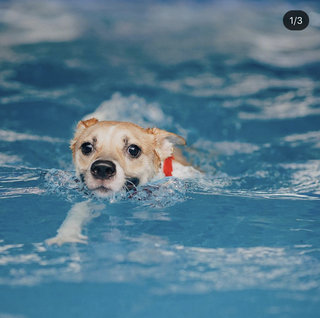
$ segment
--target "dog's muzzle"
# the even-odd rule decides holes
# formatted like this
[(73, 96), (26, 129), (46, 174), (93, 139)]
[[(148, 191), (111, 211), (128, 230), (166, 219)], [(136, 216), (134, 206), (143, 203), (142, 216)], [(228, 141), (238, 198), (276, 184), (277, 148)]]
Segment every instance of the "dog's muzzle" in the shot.
[(94, 162), (93, 163), (90, 170), (92, 175), (94, 178), (104, 180), (109, 179), (115, 175), (116, 173), (116, 166), (112, 161), (104, 160), (98, 160)]

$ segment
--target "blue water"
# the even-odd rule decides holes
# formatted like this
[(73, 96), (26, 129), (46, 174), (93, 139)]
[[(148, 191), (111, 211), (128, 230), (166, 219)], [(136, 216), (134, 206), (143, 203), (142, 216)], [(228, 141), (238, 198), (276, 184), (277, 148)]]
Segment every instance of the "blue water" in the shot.
[[(191, 2), (182, 3), (169, 1), (141, 3), (90, 1), (27, 1), (14, 1), (1, 2), (0, 11), (0, 318), (71, 317), (319, 317), (320, 307), (320, 44), (320, 5), (316, 1), (298, 2), (273, 1)], [(113, 120), (129, 120), (146, 127), (155, 126), (178, 133), (187, 139), (186, 157), (204, 172), (204, 176), (196, 180), (163, 180), (141, 187), (134, 197), (116, 196), (108, 200), (97, 200), (81, 190), (74, 174), (69, 144), (76, 122), (91, 113)], [(54, 236), (70, 211), (90, 199), (93, 218), (81, 230), (88, 242), (49, 246), (45, 241)], [(305, 31), (291, 32), (282, 27), (282, 15), (293, 8), (307, 11), (311, 24)]]

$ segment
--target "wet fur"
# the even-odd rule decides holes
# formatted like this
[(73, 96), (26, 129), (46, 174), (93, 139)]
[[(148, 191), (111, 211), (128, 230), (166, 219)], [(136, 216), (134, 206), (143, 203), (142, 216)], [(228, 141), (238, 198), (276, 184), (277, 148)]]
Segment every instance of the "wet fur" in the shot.
[[(101, 187), (109, 188), (113, 192), (118, 191), (124, 187), (126, 179), (135, 178), (139, 179), (141, 185), (151, 180), (159, 174), (161, 175), (161, 170), (164, 160), (169, 157), (174, 156), (174, 163), (184, 166), (188, 166), (188, 164), (182, 155), (181, 151), (174, 146), (177, 145), (186, 145), (184, 138), (173, 133), (156, 128), (149, 128), (145, 129), (135, 124), (127, 122), (109, 121), (98, 121), (95, 117), (87, 120), (79, 122), (74, 137), (71, 142), (71, 148), (74, 162), (78, 176), (82, 176), (89, 189), (94, 190), (101, 184)], [(99, 183), (97, 180), (93, 179), (89, 172), (91, 164), (97, 159), (109, 160), (116, 163), (117, 167), (117, 175), (111, 180)], [(137, 158), (130, 158), (126, 151), (129, 144), (137, 144), (141, 149), (141, 155)], [(83, 155), (81, 151), (81, 145), (86, 142), (93, 143), (94, 149), (94, 153), (87, 155)]]

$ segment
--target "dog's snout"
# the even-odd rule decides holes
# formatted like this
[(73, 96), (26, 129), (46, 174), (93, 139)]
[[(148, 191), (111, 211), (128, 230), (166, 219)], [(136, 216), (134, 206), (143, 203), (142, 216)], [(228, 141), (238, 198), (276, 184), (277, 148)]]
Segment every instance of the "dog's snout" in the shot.
[(115, 175), (116, 173), (116, 168), (115, 164), (111, 161), (103, 160), (98, 160), (94, 162), (91, 167), (91, 173), (93, 176), (94, 177), (98, 179), (108, 179)]

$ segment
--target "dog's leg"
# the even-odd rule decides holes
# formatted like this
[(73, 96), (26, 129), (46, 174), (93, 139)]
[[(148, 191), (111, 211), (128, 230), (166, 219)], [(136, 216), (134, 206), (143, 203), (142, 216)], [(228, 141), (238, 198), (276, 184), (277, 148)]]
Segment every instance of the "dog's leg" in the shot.
[(71, 209), (70, 209), (66, 218), (58, 230), (56, 236), (45, 241), (49, 245), (57, 244), (59, 246), (65, 243), (87, 243), (87, 237), (81, 233), (83, 228), (91, 219), (99, 216), (101, 214), (97, 211), (101, 209), (101, 206), (95, 206), (90, 204), (90, 200), (74, 204)]

